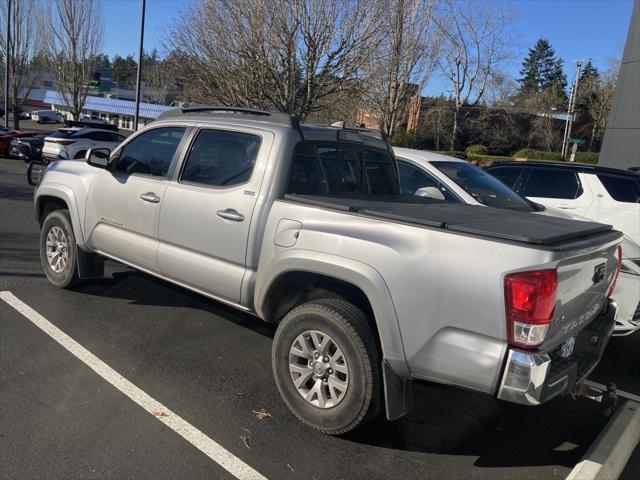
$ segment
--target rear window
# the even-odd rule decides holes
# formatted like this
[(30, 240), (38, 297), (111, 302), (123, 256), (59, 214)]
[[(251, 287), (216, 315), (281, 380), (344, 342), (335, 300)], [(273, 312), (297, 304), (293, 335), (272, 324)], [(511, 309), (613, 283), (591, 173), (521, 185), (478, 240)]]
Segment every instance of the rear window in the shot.
[(377, 195), (399, 195), (399, 186), (394, 159), (388, 152), (371, 149), (364, 147), (336, 144), (303, 144), (297, 148), (292, 166), (288, 190), (289, 194), (314, 195), (348, 196), (352, 194)]
[(582, 193), (582, 186), (575, 172), (567, 170), (553, 169), (532, 169), (523, 194), (528, 197), (567, 199), (577, 199)]
[(48, 135), (48, 137), (55, 138), (67, 138), (74, 134), (78, 133), (78, 131), (76, 130), (58, 130)]
[(628, 203), (640, 203), (640, 181), (635, 179), (608, 175), (598, 175), (599, 179), (611, 197), (616, 201)]

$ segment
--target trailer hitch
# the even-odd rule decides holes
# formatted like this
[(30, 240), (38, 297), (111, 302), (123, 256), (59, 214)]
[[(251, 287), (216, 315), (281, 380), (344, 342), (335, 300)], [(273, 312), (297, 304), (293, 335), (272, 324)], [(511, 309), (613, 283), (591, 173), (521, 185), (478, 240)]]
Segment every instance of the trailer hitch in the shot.
[(618, 395), (616, 385), (613, 383), (609, 383), (605, 386), (591, 382), (584, 382), (576, 387), (571, 394), (571, 396), (574, 400), (580, 397), (585, 397), (600, 402), (600, 414), (607, 418), (611, 416), (616, 409), (618, 402)]

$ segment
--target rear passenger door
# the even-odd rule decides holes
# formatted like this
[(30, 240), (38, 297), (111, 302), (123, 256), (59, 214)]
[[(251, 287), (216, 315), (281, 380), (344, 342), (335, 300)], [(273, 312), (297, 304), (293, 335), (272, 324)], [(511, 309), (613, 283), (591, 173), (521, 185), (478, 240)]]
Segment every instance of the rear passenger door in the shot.
[(584, 216), (593, 202), (593, 195), (588, 185), (583, 185), (575, 171), (563, 168), (531, 168), (523, 192), (524, 196), (535, 202), (548, 206), (565, 210), (577, 215)]
[(220, 299), (235, 303), (241, 303), (241, 288), (246, 269), (255, 270), (256, 265), (247, 265), (246, 259), (253, 214), (270, 149), (273, 142), (273, 133), (259, 129), (227, 129), (201, 128), (195, 135), (188, 152), (178, 173), (165, 192), (159, 222), (159, 242), (158, 259), (161, 273), (170, 279)]

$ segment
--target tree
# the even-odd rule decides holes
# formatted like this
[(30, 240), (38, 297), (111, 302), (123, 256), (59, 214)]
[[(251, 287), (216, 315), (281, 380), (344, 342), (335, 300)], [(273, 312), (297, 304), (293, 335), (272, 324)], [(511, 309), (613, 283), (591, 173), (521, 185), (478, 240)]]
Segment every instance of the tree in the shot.
[(156, 49), (154, 49), (148, 54), (143, 54), (143, 66), (142, 73), (144, 88), (144, 98), (152, 103), (161, 104), (165, 104), (169, 91), (173, 84), (173, 74), (170, 66), (166, 60), (161, 59)]
[[(24, 101), (29, 95), (38, 77), (37, 55), (38, 51), (35, 19), (37, 14), (35, 0), (22, 0), (12, 3), (10, 32), (11, 36), (9, 44), (9, 106), (13, 114), (13, 125), (15, 129), (19, 129), (19, 119), (17, 114), (20, 110)], [(7, 4), (5, 0), (0, 8), (0, 48), (3, 60), (7, 58), (6, 32), (7, 16)], [(2, 85), (1, 93), (4, 94), (6, 86)], [(4, 115), (9, 115), (8, 110)]]
[[(517, 80), (520, 82), (520, 94), (524, 96), (541, 92), (553, 86), (560, 95), (566, 91), (567, 84), (567, 80), (563, 70), (563, 60), (555, 57), (555, 51), (546, 39), (540, 38), (529, 52), (524, 60), (520, 72), (521, 78)], [(566, 92), (561, 98), (566, 102)]]
[(588, 62), (583, 69), (583, 71), (579, 85), (576, 106), (577, 111), (583, 116), (588, 117), (580, 130), (581, 134), (588, 137), (587, 150), (591, 151), (595, 147), (599, 147), (603, 137), (614, 92), (617, 79), (617, 67), (613, 68), (604, 75), (600, 75), (597, 69)]
[(122, 84), (130, 85), (135, 83), (137, 72), (137, 62), (131, 54), (124, 58), (117, 54), (113, 57), (112, 66), (112, 77), (113, 81)]
[(464, 105), (475, 106), (480, 102), (497, 65), (509, 57), (506, 27), (508, 17), (506, 12), (489, 2), (458, 2), (454, 0), (443, 0), (443, 9), (438, 19), (438, 26), (443, 39), (443, 54), (439, 62), (440, 69), (444, 77), (450, 84), (454, 103), (452, 128), (450, 142), (450, 149), (455, 150), (459, 125), (460, 108)]
[(348, 84), (358, 80), (362, 65), (377, 45), (383, 15), (378, 6), (379, 2), (371, 0), (275, 0), (268, 2), (260, 0), (204, 0), (193, 5), (179, 21), (170, 28), (165, 44), (178, 52), (173, 58), (179, 58), (184, 62), (175, 69), (178, 81), (196, 101), (211, 101), (226, 105), (238, 105), (272, 108), (304, 118), (311, 113), (338, 103), (354, 91)]
[(89, 86), (93, 76), (96, 58), (102, 40), (103, 26), (100, 4), (95, 0), (53, 0), (53, 7), (47, 10), (48, 21), (40, 26), (45, 48), (47, 65), (63, 101), (75, 120), (79, 118), (85, 102)]
[(371, 106), (374, 114), (379, 120), (381, 129), (391, 138), (398, 126), (407, 116), (409, 103), (416, 95), (420, 95), (430, 76), (437, 62), (440, 48), (433, 17), (435, 0), (397, 0), (384, 2), (384, 10), (389, 12), (384, 18), (382, 39), (366, 65), (368, 80), (365, 88), (367, 104)]

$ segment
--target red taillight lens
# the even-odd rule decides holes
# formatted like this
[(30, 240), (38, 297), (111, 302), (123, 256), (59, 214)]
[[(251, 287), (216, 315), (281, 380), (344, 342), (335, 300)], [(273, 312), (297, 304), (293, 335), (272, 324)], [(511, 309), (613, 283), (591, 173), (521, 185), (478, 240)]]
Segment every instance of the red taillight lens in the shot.
[(505, 276), (505, 293), (507, 326), (509, 341), (512, 345), (524, 348), (534, 348), (543, 343), (552, 317), (556, 300), (557, 280), (557, 271), (553, 269), (515, 273)]
[(621, 270), (622, 262), (622, 247), (618, 246), (616, 251), (617, 259), (617, 269), (608, 292), (608, 296), (610, 297), (614, 290)]
[(47, 143), (53, 143), (63, 145), (69, 145), (75, 143), (75, 141), (73, 140), (46, 140)]

